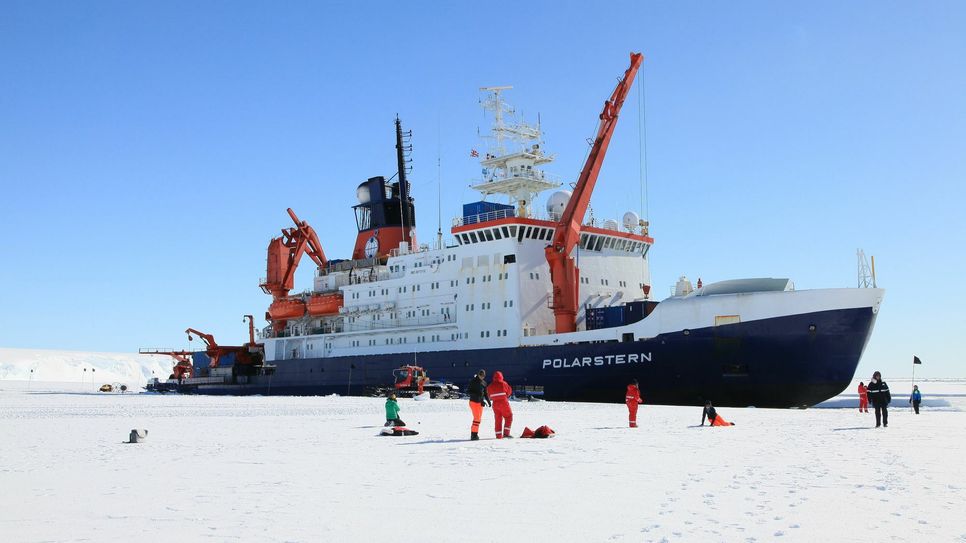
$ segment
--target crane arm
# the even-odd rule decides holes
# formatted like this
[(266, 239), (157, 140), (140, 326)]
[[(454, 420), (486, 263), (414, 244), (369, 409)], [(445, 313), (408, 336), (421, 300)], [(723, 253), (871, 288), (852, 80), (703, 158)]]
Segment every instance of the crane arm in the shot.
[(292, 209), (288, 207), (287, 212), (295, 224), (294, 227), (282, 229), (282, 236), (271, 240), (268, 249), (268, 262), (266, 279), (261, 285), (264, 291), (272, 295), (276, 301), (285, 298), (293, 287), (295, 271), (303, 254), (307, 254), (320, 268), (328, 264), (320, 241), (314, 229), (304, 221), (298, 218)]
[(575, 331), (576, 325), (578, 271), (570, 255), (579, 241), (581, 224), (588, 207), (592, 193), (621, 109), (643, 59), (643, 54), (631, 53), (629, 67), (608, 100), (604, 103), (597, 134), (584, 166), (575, 185), (573, 193), (556, 227), (551, 243), (545, 250), (550, 269), (553, 286), (553, 305), (557, 333)]
[[(321, 243), (314, 229), (305, 221), (299, 219), (290, 207), (286, 210), (295, 224), (301, 240), (304, 240), (304, 247), (302, 250), (306, 252), (319, 267), (326, 267), (327, 261)], [(297, 266), (297, 259), (296, 261), (293, 267)]]
[(203, 340), (206, 344), (209, 350), (214, 349), (218, 347), (213, 335), (204, 333), (192, 328), (188, 328), (185, 332), (188, 336), (189, 342), (192, 338), (192, 334), (196, 335)]

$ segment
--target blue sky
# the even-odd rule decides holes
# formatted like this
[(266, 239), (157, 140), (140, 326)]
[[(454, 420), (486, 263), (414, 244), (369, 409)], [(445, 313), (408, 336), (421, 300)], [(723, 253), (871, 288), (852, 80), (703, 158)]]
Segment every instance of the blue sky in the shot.
[[(618, 2), (602, 7), (572, 2), (481, 3), (17, 2), (0, 3), (0, 237), (5, 252), (0, 270), (0, 346), (129, 352), (147, 346), (184, 347), (186, 326), (212, 331), (225, 344), (244, 341), (243, 313), (262, 315), (270, 300), (259, 290), (268, 239), (290, 224), (284, 208), (291, 207), (318, 230), (329, 258), (346, 258), (354, 240), (354, 188), (367, 177), (394, 173), (393, 120), (397, 112), (414, 135), (414, 184), (420, 237), (428, 241), (437, 230), (437, 190), (441, 190), (443, 228), (475, 194), (466, 187), (480, 167), (469, 155), (486, 123), (478, 104), (480, 86), (514, 84), (507, 97), (529, 121), (541, 117), (548, 147), (559, 158), (548, 170), (570, 180), (577, 176), (602, 103), (635, 50), (647, 56), (639, 80), (646, 92), (647, 213), (656, 242), (650, 256), (655, 293), (666, 293), (680, 274), (709, 281), (756, 276), (791, 277), (799, 289), (856, 286), (856, 248), (875, 256), (879, 285), (888, 289), (879, 320), (858, 374), (908, 375), (914, 353), (924, 360), (919, 376), (966, 376), (960, 340), (966, 299), (958, 276), (966, 267), (960, 244), (966, 232), (962, 209), (966, 182), (966, 4), (959, 2), (661, 2)], [(622, 115), (592, 203), (596, 217), (611, 218), (641, 208), (638, 86)], [(297, 288), (309, 288), (311, 273), (307, 264), (299, 272)]]

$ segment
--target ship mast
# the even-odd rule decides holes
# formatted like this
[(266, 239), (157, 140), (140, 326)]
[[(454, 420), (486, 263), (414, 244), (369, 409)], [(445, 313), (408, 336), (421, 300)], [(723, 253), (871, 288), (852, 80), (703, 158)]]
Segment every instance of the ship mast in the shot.
[(482, 181), (470, 186), (485, 196), (496, 194), (506, 195), (516, 208), (516, 216), (531, 218), (532, 201), (540, 192), (561, 186), (538, 166), (552, 162), (555, 156), (545, 155), (541, 147), (542, 133), (539, 126), (533, 126), (516, 120), (514, 111), (502, 98), (501, 92), (512, 89), (512, 86), (481, 87), (480, 91), (491, 93), (481, 103), (484, 110), (492, 112), (494, 120), (490, 135), (485, 137), (493, 142), (480, 162), (482, 166)]

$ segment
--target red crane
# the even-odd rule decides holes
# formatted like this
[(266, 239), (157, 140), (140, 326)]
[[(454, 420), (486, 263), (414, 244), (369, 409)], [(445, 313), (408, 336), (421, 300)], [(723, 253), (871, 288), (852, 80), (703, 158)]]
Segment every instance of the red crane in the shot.
[(158, 355), (167, 355), (172, 357), (177, 362), (172, 370), (171, 378), (179, 379), (180, 380), (193, 375), (193, 367), (191, 359), (191, 352), (183, 350), (177, 351), (152, 348), (149, 349), (143, 348), (139, 350), (139, 354)]
[(192, 328), (186, 329), (189, 341), (193, 340), (192, 334), (197, 335), (206, 345), (206, 354), (210, 360), (209, 367), (214, 368), (219, 367), (221, 357), (228, 354), (235, 354), (235, 363), (239, 365), (248, 365), (260, 363), (261, 357), (260, 349), (254, 343), (254, 330), (251, 321), (249, 323), (250, 342), (242, 346), (222, 346), (217, 344), (213, 335), (204, 333)]
[(342, 304), (341, 292), (314, 294), (307, 299), (287, 296), (294, 286), (294, 275), (303, 254), (307, 254), (319, 268), (324, 268), (328, 263), (320, 241), (314, 229), (304, 221), (299, 219), (290, 207), (287, 211), (296, 226), (281, 230), (281, 236), (271, 240), (268, 247), (267, 270), (266, 278), (260, 285), (264, 292), (273, 296), (273, 301), (266, 313), (266, 320), (271, 322), (276, 333), (282, 330), (289, 319), (302, 318), (307, 312), (311, 315), (325, 315), (337, 313)]
[(643, 59), (643, 54), (631, 53), (629, 67), (613, 92), (612, 96), (605, 103), (601, 114), (598, 132), (569, 202), (556, 227), (552, 241), (545, 249), (553, 286), (552, 307), (554, 311), (556, 332), (560, 333), (576, 331), (579, 271), (571, 254), (579, 241), (581, 224), (589, 203), (592, 193), (621, 109)]

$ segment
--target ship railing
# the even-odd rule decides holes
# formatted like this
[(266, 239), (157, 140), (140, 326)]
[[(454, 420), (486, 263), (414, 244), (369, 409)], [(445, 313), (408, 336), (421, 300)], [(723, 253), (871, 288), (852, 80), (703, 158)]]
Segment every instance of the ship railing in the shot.
[(376, 257), (360, 259), (342, 261), (334, 263), (330, 263), (326, 268), (321, 268), (317, 270), (317, 275), (322, 276), (332, 272), (336, 272), (347, 271), (351, 269), (368, 269), (380, 265), (380, 259)]
[[(504, 209), (485, 213), (454, 218), (451, 224), (455, 227), (483, 223), (495, 220), (507, 218), (517, 217), (515, 209)], [(555, 222), (560, 220), (560, 214), (556, 213), (537, 213), (531, 212), (526, 218), (536, 220)]]
[(364, 321), (346, 322), (343, 327), (345, 332), (355, 332), (381, 330), (385, 330), (399, 328), (437, 325), (446, 324), (456, 324), (455, 319), (448, 315), (444, 314), (429, 317), (394, 319), (374, 321)]
[(192, 377), (185, 380), (186, 383), (194, 385), (199, 384), (231, 384), (232, 378), (229, 374), (228, 376), (200, 377)]
[[(526, 179), (561, 184), (563, 179), (558, 175), (550, 173), (537, 169), (528, 169), (516, 167), (505, 173), (500, 172), (494, 173), (491, 171), (484, 174), (483, 183), (499, 182), (516, 179)], [(479, 184), (478, 180), (473, 184)], [(491, 172), (493, 175), (486, 175)]]
[(429, 252), (433, 250), (428, 244), (422, 244), (415, 248), (411, 247), (403, 249), (397, 248), (391, 249), (389, 255), (392, 257), (401, 256), (399, 255), (415, 254)]
[(153, 348), (139, 348), (139, 354), (166, 354), (170, 352), (180, 353), (184, 352), (189, 353), (193, 352), (182, 348), (161, 348), (155, 347)]
[(453, 219), (453, 225), (454, 227), (487, 222), (500, 219), (516, 217), (516, 209), (502, 209), (480, 214), (464, 216)]
[(338, 276), (334, 278), (334, 285), (329, 285), (337, 288), (349, 285), (362, 284), (376, 282), (403, 276), (402, 272), (375, 271), (371, 269), (357, 269), (350, 275)]

